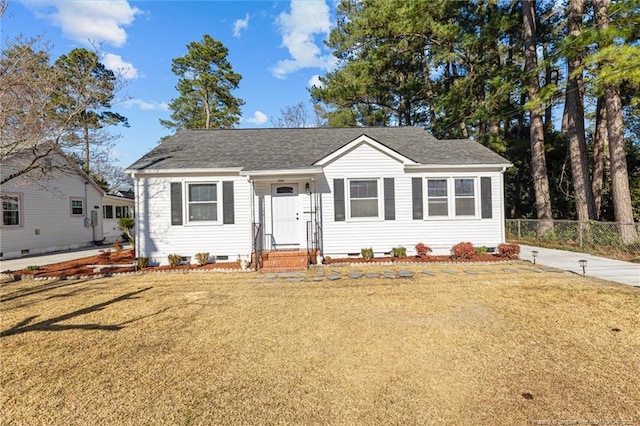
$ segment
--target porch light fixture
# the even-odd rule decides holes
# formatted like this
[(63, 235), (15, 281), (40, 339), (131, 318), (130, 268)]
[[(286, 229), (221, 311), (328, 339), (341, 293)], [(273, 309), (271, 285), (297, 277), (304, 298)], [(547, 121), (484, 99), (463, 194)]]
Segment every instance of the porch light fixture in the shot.
[(310, 185), (308, 181), (306, 184), (305, 182), (305, 193), (308, 195), (312, 194), (311, 193)]
[(583, 273), (583, 277), (584, 277), (586, 276), (586, 272), (587, 260), (583, 259), (581, 259), (578, 261), (580, 266), (582, 269)]
[(534, 249), (531, 253), (533, 258), (533, 263), (535, 266), (536, 262), (536, 257), (538, 256), (539, 252), (535, 250)]

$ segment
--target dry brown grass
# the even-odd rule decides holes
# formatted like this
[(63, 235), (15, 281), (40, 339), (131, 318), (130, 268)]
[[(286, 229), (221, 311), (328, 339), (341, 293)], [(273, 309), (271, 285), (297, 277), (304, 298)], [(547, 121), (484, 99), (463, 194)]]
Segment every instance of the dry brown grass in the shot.
[[(360, 278), (318, 282), (270, 283), (253, 273), (141, 275), (85, 281), (23, 281), (1, 285), (1, 424), (412, 424), (457, 425), (568, 424), (559, 422), (578, 421), (605, 424), (640, 424), (640, 290), (563, 273), (533, 273), (512, 265), (519, 273), (506, 273), (500, 265), (487, 266), (430, 266), (437, 276), (417, 275), (409, 279)], [(479, 275), (467, 275), (463, 269), (480, 271)], [(443, 273), (445, 269), (457, 269), (458, 275)]]

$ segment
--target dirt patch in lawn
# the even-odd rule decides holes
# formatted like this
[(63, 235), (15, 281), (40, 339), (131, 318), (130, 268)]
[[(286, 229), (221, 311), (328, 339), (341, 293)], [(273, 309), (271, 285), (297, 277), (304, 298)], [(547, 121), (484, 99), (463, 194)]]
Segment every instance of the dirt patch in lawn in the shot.
[[(135, 260), (135, 255), (133, 249), (117, 251), (106, 249), (100, 254), (47, 265), (37, 265), (39, 269), (26, 269), (9, 272), (12, 275), (23, 276), (33, 278), (82, 277), (130, 272), (137, 271), (134, 266)], [(182, 271), (195, 270), (230, 269), (240, 269), (240, 265), (236, 262), (218, 262), (216, 263), (210, 263), (202, 266), (196, 265), (159, 266), (144, 268), (143, 271), (148, 272), (172, 270)], [(107, 266), (104, 268), (99, 268), (95, 266)]]
[[(640, 327), (640, 289), (560, 272), (549, 272), (518, 265), (429, 265), (429, 274), (422, 274), (423, 265), (380, 266), (381, 270), (414, 272), (412, 278), (349, 278), (360, 266), (316, 268), (299, 276), (300, 282), (289, 281), (287, 273), (272, 279), (260, 273), (133, 275), (102, 279), (54, 281), (16, 281), (0, 286), (1, 423), (39, 425), (96, 424), (372, 424), (445, 425), (638, 424), (640, 420)], [(314, 281), (319, 269), (339, 273), (341, 279)]]

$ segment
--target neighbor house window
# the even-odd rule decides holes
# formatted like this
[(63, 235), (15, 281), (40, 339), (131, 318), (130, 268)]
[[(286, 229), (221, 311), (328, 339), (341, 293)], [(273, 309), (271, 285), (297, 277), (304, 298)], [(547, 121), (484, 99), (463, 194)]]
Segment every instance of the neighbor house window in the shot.
[(3, 195), (2, 198), (3, 220), (3, 226), (21, 226), (21, 197), (16, 195)]
[(349, 187), (350, 217), (353, 218), (375, 218), (379, 217), (378, 180), (374, 179), (369, 180), (349, 180)]
[(111, 205), (104, 205), (103, 208), (103, 215), (105, 219), (113, 219), (114, 217), (113, 206)]
[(454, 179), (455, 203), (455, 216), (475, 216), (475, 179)]
[(427, 179), (427, 216), (431, 217), (448, 216), (448, 183), (447, 179)]
[(115, 217), (118, 218), (129, 217), (129, 207), (127, 206), (115, 206)]
[(71, 201), (71, 215), (74, 216), (83, 216), (84, 214), (84, 203), (83, 199), (77, 198), (72, 198)]
[(188, 216), (190, 222), (203, 221), (218, 221), (218, 189), (216, 183), (194, 183), (192, 184), (188, 184), (188, 198), (187, 202), (188, 206)]

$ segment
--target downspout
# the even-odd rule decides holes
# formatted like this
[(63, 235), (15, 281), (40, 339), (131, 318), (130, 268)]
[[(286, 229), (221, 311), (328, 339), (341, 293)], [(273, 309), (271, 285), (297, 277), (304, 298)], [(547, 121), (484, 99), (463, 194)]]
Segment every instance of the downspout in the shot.
[(92, 240), (95, 246), (96, 241), (95, 234), (95, 226), (96, 225), (91, 222), (89, 222), (89, 217), (88, 215), (89, 209), (88, 192), (87, 187), (89, 184), (89, 182), (85, 180), (84, 185), (84, 199), (83, 203), (84, 213), (84, 226), (86, 227), (87, 223), (90, 223), (92, 228)]
[(505, 207), (504, 184), (504, 174), (506, 170), (506, 167), (503, 167), (500, 174), (500, 192), (501, 202), (502, 208), (500, 213), (501, 215), (501, 241), (506, 243), (505, 220)]
[(247, 180), (249, 182), (250, 188), (249, 194), (250, 200), (250, 207), (251, 211), (250, 218), (250, 227), (251, 249), (250, 259), (254, 262), (253, 268), (256, 272), (258, 269), (259, 261), (259, 257), (257, 243), (257, 236), (255, 220), (255, 190), (254, 181), (248, 177)]
[(140, 256), (140, 226), (139, 222), (140, 212), (139, 206), (140, 200), (140, 190), (139, 179), (135, 176), (135, 172), (131, 172), (131, 176), (135, 183), (135, 191), (134, 198), (135, 202), (134, 221), (134, 252), (136, 261), (135, 262), (134, 270), (137, 271), (138, 266), (138, 262), (137, 260)]

